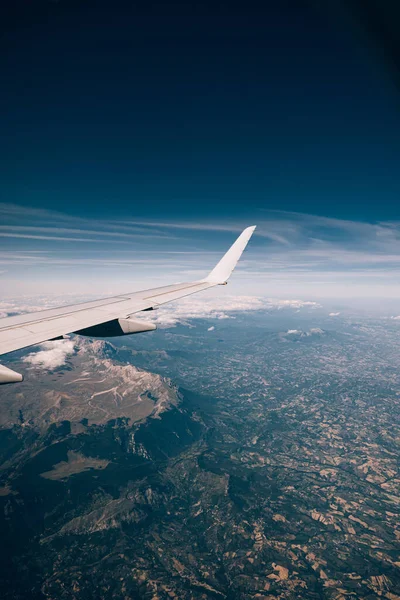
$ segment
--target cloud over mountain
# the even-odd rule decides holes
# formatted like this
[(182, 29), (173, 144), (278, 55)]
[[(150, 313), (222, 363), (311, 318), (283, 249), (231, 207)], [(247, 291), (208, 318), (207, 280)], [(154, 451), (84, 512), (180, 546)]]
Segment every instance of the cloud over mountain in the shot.
[(309, 338), (313, 336), (319, 337), (324, 336), (326, 332), (320, 328), (311, 328), (306, 331), (295, 329), (290, 329), (280, 335), (281, 338), (288, 339), (295, 341), (305, 338)]
[(65, 364), (68, 357), (75, 353), (75, 343), (71, 340), (60, 340), (56, 341), (49, 341), (39, 345), (42, 349), (38, 352), (34, 352), (27, 355), (23, 360), (25, 362), (34, 366), (42, 368), (46, 370), (52, 370)]

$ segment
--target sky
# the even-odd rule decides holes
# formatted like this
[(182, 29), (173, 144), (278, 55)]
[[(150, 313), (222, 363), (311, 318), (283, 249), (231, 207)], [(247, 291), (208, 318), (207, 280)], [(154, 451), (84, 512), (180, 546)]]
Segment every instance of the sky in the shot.
[(400, 292), (400, 222), (399, 217), (400, 97), (394, 52), (390, 53), (392, 64), (356, 19), (326, 3), (298, 0), (255, 2), (124, 2), (43, 0), (33, 3), (17, 0), (12, 7), (2, 8), (0, 39), (0, 133), (0, 298), (30, 294), (110, 294), (205, 276), (243, 227), (257, 225), (256, 233), (232, 282), (232, 291), (286, 298), (398, 299)]

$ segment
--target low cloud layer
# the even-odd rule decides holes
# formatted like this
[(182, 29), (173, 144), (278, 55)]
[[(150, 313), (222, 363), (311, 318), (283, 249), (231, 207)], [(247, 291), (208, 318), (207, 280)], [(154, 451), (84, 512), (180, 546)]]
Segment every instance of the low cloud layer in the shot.
[(265, 298), (256, 296), (228, 296), (224, 295), (219, 297), (194, 297), (183, 299), (176, 303), (162, 307), (158, 309), (154, 318), (158, 326), (162, 328), (173, 327), (179, 324), (190, 324), (190, 321), (196, 319), (214, 319), (218, 320), (234, 318), (237, 313), (251, 312), (262, 310), (276, 310), (291, 309), (298, 310), (303, 309), (312, 310), (322, 306), (314, 301), (305, 301), (297, 299), (288, 300), (284, 299)]

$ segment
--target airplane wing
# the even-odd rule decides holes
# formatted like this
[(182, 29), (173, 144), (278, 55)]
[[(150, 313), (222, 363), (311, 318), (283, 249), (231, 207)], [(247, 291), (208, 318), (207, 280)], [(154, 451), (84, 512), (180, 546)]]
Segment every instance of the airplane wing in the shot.
[[(143, 311), (155, 309), (159, 306), (186, 296), (220, 285), (225, 285), (255, 229), (254, 225), (245, 229), (217, 265), (205, 279), (188, 283), (184, 283), (125, 294), (109, 298), (0, 319), (0, 355), (50, 340), (54, 340), (70, 333), (76, 333), (96, 337), (105, 337), (135, 333), (156, 329), (154, 323), (131, 319), (131, 315)], [(22, 381), (22, 375), (0, 365), (0, 384)]]

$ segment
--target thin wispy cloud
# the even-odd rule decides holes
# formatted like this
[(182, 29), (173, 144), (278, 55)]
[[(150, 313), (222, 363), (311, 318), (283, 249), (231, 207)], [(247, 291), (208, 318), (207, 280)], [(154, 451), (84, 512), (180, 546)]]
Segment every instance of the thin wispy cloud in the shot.
[(125, 291), (204, 277), (244, 226), (257, 224), (256, 232), (232, 280), (232, 286), (244, 285), (246, 291), (256, 294), (283, 294), (309, 297), (309, 291), (317, 297), (338, 297), (388, 294), (393, 297), (400, 292), (400, 221), (370, 223), (283, 211), (264, 211), (245, 219), (188, 220), (108, 219), (94, 219), (35, 208), (22, 208), (12, 204), (0, 204), (0, 265), (10, 270), (3, 277), (7, 284), (7, 292), (26, 290), (40, 282), (48, 290), (52, 287), (66, 290), (73, 284), (79, 292), (87, 290), (102, 292), (106, 285), (108, 293)]
[(72, 242), (91, 243), (108, 242), (112, 241), (114, 243), (128, 243), (127, 241), (115, 240), (101, 240), (93, 238), (68, 237), (62, 236), (38, 235), (32, 234), (8, 233), (0, 232), (0, 237), (4, 238), (25, 239), (48, 241), (56, 241), (61, 242), (65, 241)]
[[(162, 239), (167, 239), (171, 237), (165, 234), (155, 233), (152, 231), (142, 231), (133, 230), (129, 233), (118, 231), (106, 231), (99, 229), (78, 229), (62, 227), (54, 227), (7, 225), (0, 225), (0, 236), (2, 232), (6, 232), (5, 234), (16, 237), (21, 233), (29, 235), (30, 233), (38, 234), (42, 233), (47, 234), (57, 234), (57, 236), (65, 234), (76, 235), (74, 234), (83, 235), (95, 235), (100, 238), (104, 237), (123, 238), (130, 240), (134, 237), (152, 237), (150, 238), (156, 237)], [(58, 237), (53, 239), (63, 239)], [(77, 240), (78, 238), (71, 238)], [(99, 241), (98, 239), (93, 241)]]
[[(235, 223), (230, 224), (224, 223), (192, 222), (170, 222), (166, 221), (162, 222), (158, 221), (154, 222), (148, 221), (136, 221), (131, 221), (131, 225), (153, 226), (166, 229), (174, 229), (190, 231), (215, 231), (240, 233), (243, 228), (243, 224)], [(290, 243), (286, 237), (267, 229), (265, 227), (257, 231), (257, 235), (267, 238), (271, 240), (285, 245)]]

